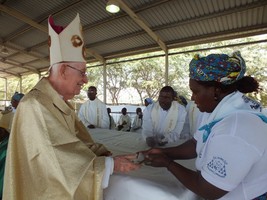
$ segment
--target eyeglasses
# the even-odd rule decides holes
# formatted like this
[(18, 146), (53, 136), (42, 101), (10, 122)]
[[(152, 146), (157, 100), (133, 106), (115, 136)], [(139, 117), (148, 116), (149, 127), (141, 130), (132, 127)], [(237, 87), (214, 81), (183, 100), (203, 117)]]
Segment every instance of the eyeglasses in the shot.
[(69, 65), (66, 65), (66, 66), (75, 70), (79, 72), (80, 72), (81, 77), (87, 77), (88, 73), (87, 75), (87, 72), (83, 72), (83, 71)]

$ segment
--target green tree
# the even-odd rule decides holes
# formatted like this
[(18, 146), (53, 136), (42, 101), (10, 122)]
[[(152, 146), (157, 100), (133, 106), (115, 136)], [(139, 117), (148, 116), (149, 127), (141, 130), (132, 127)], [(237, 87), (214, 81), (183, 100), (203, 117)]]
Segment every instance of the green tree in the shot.
[(135, 88), (135, 89), (139, 95), (140, 100), (142, 105), (144, 101), (144, 98), (149, 97), (153, 99), (156, 99), (160, 90), (164, 84), (164, 72), (164, 63), (162, 59), (154, 58), (152, 59), (135, 61), (131, 63), (130, 76), (129, 74), (128, 82), (127, 86), (131, 87)]
[(189, 88), (189, 75), (188, 77), (189, 72), (188, 68), (190, 60), (192, 59), (192, 54), (187, 53), (185, 54), (180, 54), (174, 55), (169, 57), (169, 82), (170, 84), (178, 94), (183, 96), (187, 99), (190, 99), (191, 97), (191, 92)]
[(108, 65), (107, 70), (107, 84), (106, 86), (107, 90), (111, 96), (112, 105), (113, 104), (119, 104), (119, 100), (120, 92), (127, 87), (127, 77), (128, 72), (127, 68), (125, 68), (120, 64), (111, 64), (113, 65)]
[[(266, 108), (267, 104), (267, 61), (266, 57), (267, 51), (267, 43), (265, 42), (256, 44), (244, 45), (239, 45), (232, 47), (228, 47), (213, 49), (209, 48), (225, 45), (256, 40), (251, 38), (241, 38), (239, 39), (226, 41), (222, 41), (170, 50), (171, 55), (169, 57), (169, 85), (173, 87), (179, 94), (190, 100), (191, 94), (188, 84), (189, 80), (188, 75), (188, 66), (195, 53), (206, 56), (211, 53), (223, 53), (230, 54), (234, 51), (239, 50), (246, 62), (247, 66), (247, 74), (255, 77), (260, 83), (262, 90), (257, 94), (248, 94), (260, 101)], [(113, 64), (107, 64), (107, 92), (111, 97), (112, 104), (119, 104), (121, 100), (122, 91), (128, 90), (134, 88), (136, 91), (142, 104), (144, 98), (149, 97), (153, 99), (157, 98), (160, 88), (164, 86), (165, 82), (165, 58), (162, 52), (154, 52), (154, 53), (132, 56), (129, 58), (123, 58), (111, 60), (108, 62), (116, 62)], [(83, 101), (86, 97), (86, 92), (89, 85), (93, 85), (97, 87), (99, 96), (103, 91), (103, 66), (98, 67), (89, 67), (87, 71), (89, 72), (88, 78), (89, 82), (83, 87), (81, 94), (74, 97), (74, 101)], [(7, 97), (5, 100), (5, 80), (0, 78), (0, 99), (9, 101), (14, 93), (16, 91), (20, 91), (20, 79), (16, 77), (9, 77), (7, 80)], [(38, 81), (40, 77), (36, 74), (22, 76), (22, 93), (27, 93)], [(154, 58), (144, 59), (132, 61), (125, 61), (127, 59), (137, 59), (145, 56), (154, 56)], [(118, 63), (118, 61), (124, 61), (125, 62)]]

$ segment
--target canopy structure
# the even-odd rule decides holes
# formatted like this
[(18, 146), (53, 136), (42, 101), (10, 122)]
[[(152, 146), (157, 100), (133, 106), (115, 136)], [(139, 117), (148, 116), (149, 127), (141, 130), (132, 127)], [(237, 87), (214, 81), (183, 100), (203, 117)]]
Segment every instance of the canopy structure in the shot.
[(106, 11), (107, 0), (45, 0), (0, 0), (0, 23), (1, 27), (0, 40), (0, 77), (5, 78), (12, 76), (20, 77), (24, 75), (35, 73), (39, 74), (47, 70), (49, 66), (47, 17), (52, 14), (57, 24), (68, 24), (79, 12), (84, 32), (84, 37), (86, 42), (87, 56), (87, 61), (90, 62), (98, 61), (105, 64), (108, 59), (116, 58), (148, 52), (162, 50), (167, 56), (170, 49), (192, 45), (229, 39), (245, 37), (267, 33), (267, 0), (261, 0), (150, 0), (114, 0), (120, 5), (120, 13), (112, 14)]

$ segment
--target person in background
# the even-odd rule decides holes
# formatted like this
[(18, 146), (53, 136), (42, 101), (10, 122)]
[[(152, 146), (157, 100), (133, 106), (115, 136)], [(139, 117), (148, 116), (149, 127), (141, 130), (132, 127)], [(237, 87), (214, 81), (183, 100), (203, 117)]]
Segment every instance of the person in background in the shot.
[(88, 89), (87, 95), (89, 99), (86, 102), (82, 104), (79, 111), (78, 116), (85, 126), (89, 128), (109, 128), (109, 117), (107, 111), (106, 104), (105, 104), (97, 98), (97, 88), (94, 86), (90, 86)]
[(4, 175), (5, 167), (6, 155), (7, 147), (8, 143), (9, 133), (5, 128), (0, 127), (0, 199), (2, 200), (3, 188)]
[(142, 128), (143, 116), (142, 110), (139, 106), (136, 110), (136, 115), (132, 124), (131, 131), (132, 132), (136, 132), (141, 131)]
[(163, 145), (170, 143), (175, 143), (180, 139), (180, 135), (184, 127), (187, 113), (184, 106), (183, 106), (176, 101), (174, 101), (175, 92), (171, 86), (166, 86), (161, 89), (159, 94), (158, 101), (145, 108), (143, 115), (142, 135), (148, 146)]
[(189, 129), (190, 134), (189, 137), (192, 138), (199, 127), (203, 119), (206, 119), (204, 118), (208, 117), (209, 113), (204, 112), (200, 112), (200, 111), (194, 101), (190, 100), (186, 106), (188, 120), (189, 122), (190, 131)]
[(109, 118), (109, 129), (115, 129), (116, 125), (116, 124), (112, 115), (111, 114), (111, 107), (110, 109), (108, 106), (107, 111)]
[[(267, 195), (267, 172), (266, 168), (267, 164), (267, 116), (261, 112), (262, 108), (258, 102), (246, 96), (245, 93), (259, 92), (259, 83), (252, 76), (245, 76), (246, 69), (246, 65), (244, 60), (241, 56), (240, 52), (235, 52), (231, 55), (221, 54), (211, 54), (206, 57), (201, 57), (197, 54), (192, 60), (189, 65), (190, 77), (189, 85), (192, 92), (192, 99), (195, 103), (200, 111), (209, 113), (209, 116), (204, 120), (192, 139), (179, 146), (165, 149), (156, 148), (143, 152), (146, 159), (144, 163), (156, 167), (165, 167), (186, 187), (201, 197), (205, 199), (253, 200), (266, 199)], [(177, 159), (190, 159), (196, 157), (196, 167), (197, 171), (192, 171), (173, 161)]]
[(177, 101), (177, 102), (185, 107), (186, 107), (188, 102), (187, 101), (185, 97), (181, 95), (177, 95), (179, 94), (175, 91), (175, 95), (174, 100)]
[(131, 119), (129, 115), (127, 114), (127, 110), (124, 106), (124, 108), (122, 108), (121, 113), (122, 113), (119, 118), (117, 125), (117, 130), (120, 131), (130, 131), (131, 125)]
[(15, 93), (11, 98), (11, 105), (6, 107), (4, 111), (2, 111), (2, 116), (0, 120), (0, 166), (0, 194), (1, 198), (0, 199), (2, 199), (3, 189), (3, 185), (5, 168), (6, 154), (8, 142), (9, 134), (10, 133), (13, 121), (13, 119), (20, 101), (24, 95), (24, 94), (16, 92)]
[(113, 172), (126, 172), (140, 168), (123, 156), (110, 157), (111, 153), (101, 144), (95, 143), (88, 132), (86, 128), (76, 115), (74, 109), (68, 101), (80, 93), (82, 86), (88, 82), (86, 71), (85, 51), (79, 14), (75, 18), (68, 26), (64, 27), (55, 25), (51, 15), (48, 20), (49, 37), (50, 65), (48, 77), (43, 77), (37, 84), (20, 102), (15, 115), (8, 145), (4, 182), (3, 200), (44, 200), (53, 199), (76, 200), (99, 200), (103, 199), (103, 189), (108, 186), (109, 178)]
[(12, 124), (13, 118), (15, 113), (13, 112), (15, 111), (12, 106), (13, 105), (8, 105), (10, 106), (6, 106), (2, 112), (1, 110), (1, 115), (2, 115), (0, 119), (0, 127), (3, 127), (10, 132)]
[(22, 93), (15, 92), (11, 99), (11, 106), (6, 107), (4, 111), (2, 111), (2, 116), (0, 120), (0, 127), (4, 128), (9, 132), (10, 132), (12, 124), (13, 118), (15, 114), (17, 107), (18, 106), (21, 99), (23, 98), (24, 94)]
[(24, 96), (24, 94), (23, 93), (15, 92), (16, 93), (12, 96), (11, 100), (11, 104), (13, 108), (13, 109), (14, 114), (18, 106), (20, 101)]
[(151, 98), (147, 98), (144, 100), (144, 104), (147, 108), (148, 105), (153, 104), (153, 100)]
[(2, 199), (3, 189), (3, 185), (5, 166), (6, 154), (8, 143), (9, 136), (11, 129), (15, 113), (20, 101), (24, 95), (24, 94), (16, 92), (15, 93), (11, 99), (11, 106), (6, 107), (4, 111), (1, 113), (3, 114), (0, 120), (0, 199)]
[(186, 98), (184, 96), (180, 95), (178, 96), (182, 103), (182, 105), (184, 105), (186, 107), (188, 103)]

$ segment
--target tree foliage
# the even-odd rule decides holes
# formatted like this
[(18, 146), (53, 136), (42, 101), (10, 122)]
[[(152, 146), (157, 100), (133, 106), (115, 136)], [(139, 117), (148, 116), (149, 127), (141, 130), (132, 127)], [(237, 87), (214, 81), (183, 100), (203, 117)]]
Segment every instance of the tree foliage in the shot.
[(114, 64), (107, 67), (107, 90), (111, 96), (112, 105), (113, 104), (119, 105), (119, 100), (120, 94), (123, 89), (127, 87), (127, 76), (128, 72), (127, 68), (123, 68), (121, 64)]
[[(163, 53), (161, 57), (159, 52), (154, 52), (156, 53), (143, 55), (143, 57), (150, 56), (151, 58), (130, 61), (118, 62), (124, 59), (116, 59), (109, 61), (106, 66), (107, 82), (106, 87), (107, 89), (108, 103), (116, 104), (125, 103), (134, 103), (143, 104), (145, 98), (149, 97), (155, 100), (157, 99), (159, 91), (165, 84), (165, 58)], [(246, 62), (247, 66), (247, 75), (250, 75), (256, 78), (260, 83), (262, 90), (259, 94), (249, 94), (253, 97), (262, 102), (265, 107), (267, 104), (267, 62), (266, 56), (267, 52), (267, 43), (262, 43), (224, 48), (198, 51), (201, 49), (226, 45), (231, 43), (251, 41), (251, 38), (243, 38), (233, 41), (223, 41), (171, 50), (169, 57), (168, 85), (172, 86), (178, 93), (188, 99), (191, 97), (191, 92), (188, 86), (188, 66), (195, 53), (206, 56), (211, 53), (223, 53), (230, 54), (234, 51), (239, 50)], [(86, 99), (86, 93), (88, 86), (93, 85), (97, 87), (100, 97), (103, 93), (103, 75), (104, 71), (102, 66), (90, 67), (88, 69), (88, 84), (84, 86), (80, 95), (77, 95), (74, 100), (81, 101)], [(39, 78), (38, 75), (30, 75), (22, 78), (22, 83), (23, 87), (21, 92), (26, 93), (35, 85)], [(15, 91), (19, 91), (19, 78), (11, 78), (7, 80), (7, 99), (11, 98)], [(2, 79), (0, 82), (0, 97), (3, 101), (5, 98), (3, 91), (5, 90), (5, 83)], [(131, 91), (128, 100), (129, 102), (122, 102), (122, 98), (126, 95), (124, 91)], [(131, 100), (130, 95), (135, 98)], [(132, 57), (141, 57), (138, 55)]]
[[(149, 97), (156, 100), (160, 89), (164, 86), (165, 82), (164, 78), (165, 76), (165, 60), (164, 56), (155, 56), (154, 58), (144, 59), (118, 63), (111, 65), (107, 65), (107, 89), (112, 97), (112, 103), (116, 104), (120, 103), (120, 96), (122, 91), (131, 88), (135, 90), (139, 100), (138, 99), (139, 105), (143, 103), (144, 98)], [(267, 103), (267, 95), (266, 91), (267, 87), (267, 68), (266, 70), (267, 62), (265, 58), (267, 50), (267, 43), (259, 43), (259, 44), (240, 46), (232, 48), (224, 48), (214, 49), (207, 51), (199, 51), (187, 53), (179, 53), (169, 56), (169, 84), (181, 95), (188, 99), (191, 97), (191, 92), (188, 86), (189, 79), (188, 78), (188, 66), (195, 53), (197, 53), (201, 56), (205, 56), (211, 53), (223, 53), (230, 54), (238, 49), (241, 53), (247, 64), (247, 74), (256, 77), (259, 82), (263, 90), (258, 94), (248, 94), (251, 96), (262, 102), (265, 106)], [(97, 72), (92, 73), (94, 78), (91, 80), (95, 80), (95, 84), (102, 87), (103, 80), (102, 78), (103, 70), (101, 73)], [(183, 48), (182, 51), (192, 51), (209, 47), (209, 45), (205, 44), (192, 47)], [(210, 46), (221, 46), (228, 43), (224, 41), (222, 42), (216, 42)], [(93, 68), (94, 72), (100, 69)]]
[(164, 72), (164, 63), (160, 60), (162, 59), (154, 58), (152, 59), (136, 61), (132, 62), (129, 76), (127, 84), (130, 87), (132, 87), (138, 92), (141, 103), (145, 101), (143, 100), (147, 97), (154, 99), (156, 99), (158, 95), (159, 91), (159, 90), (164, 84)]

